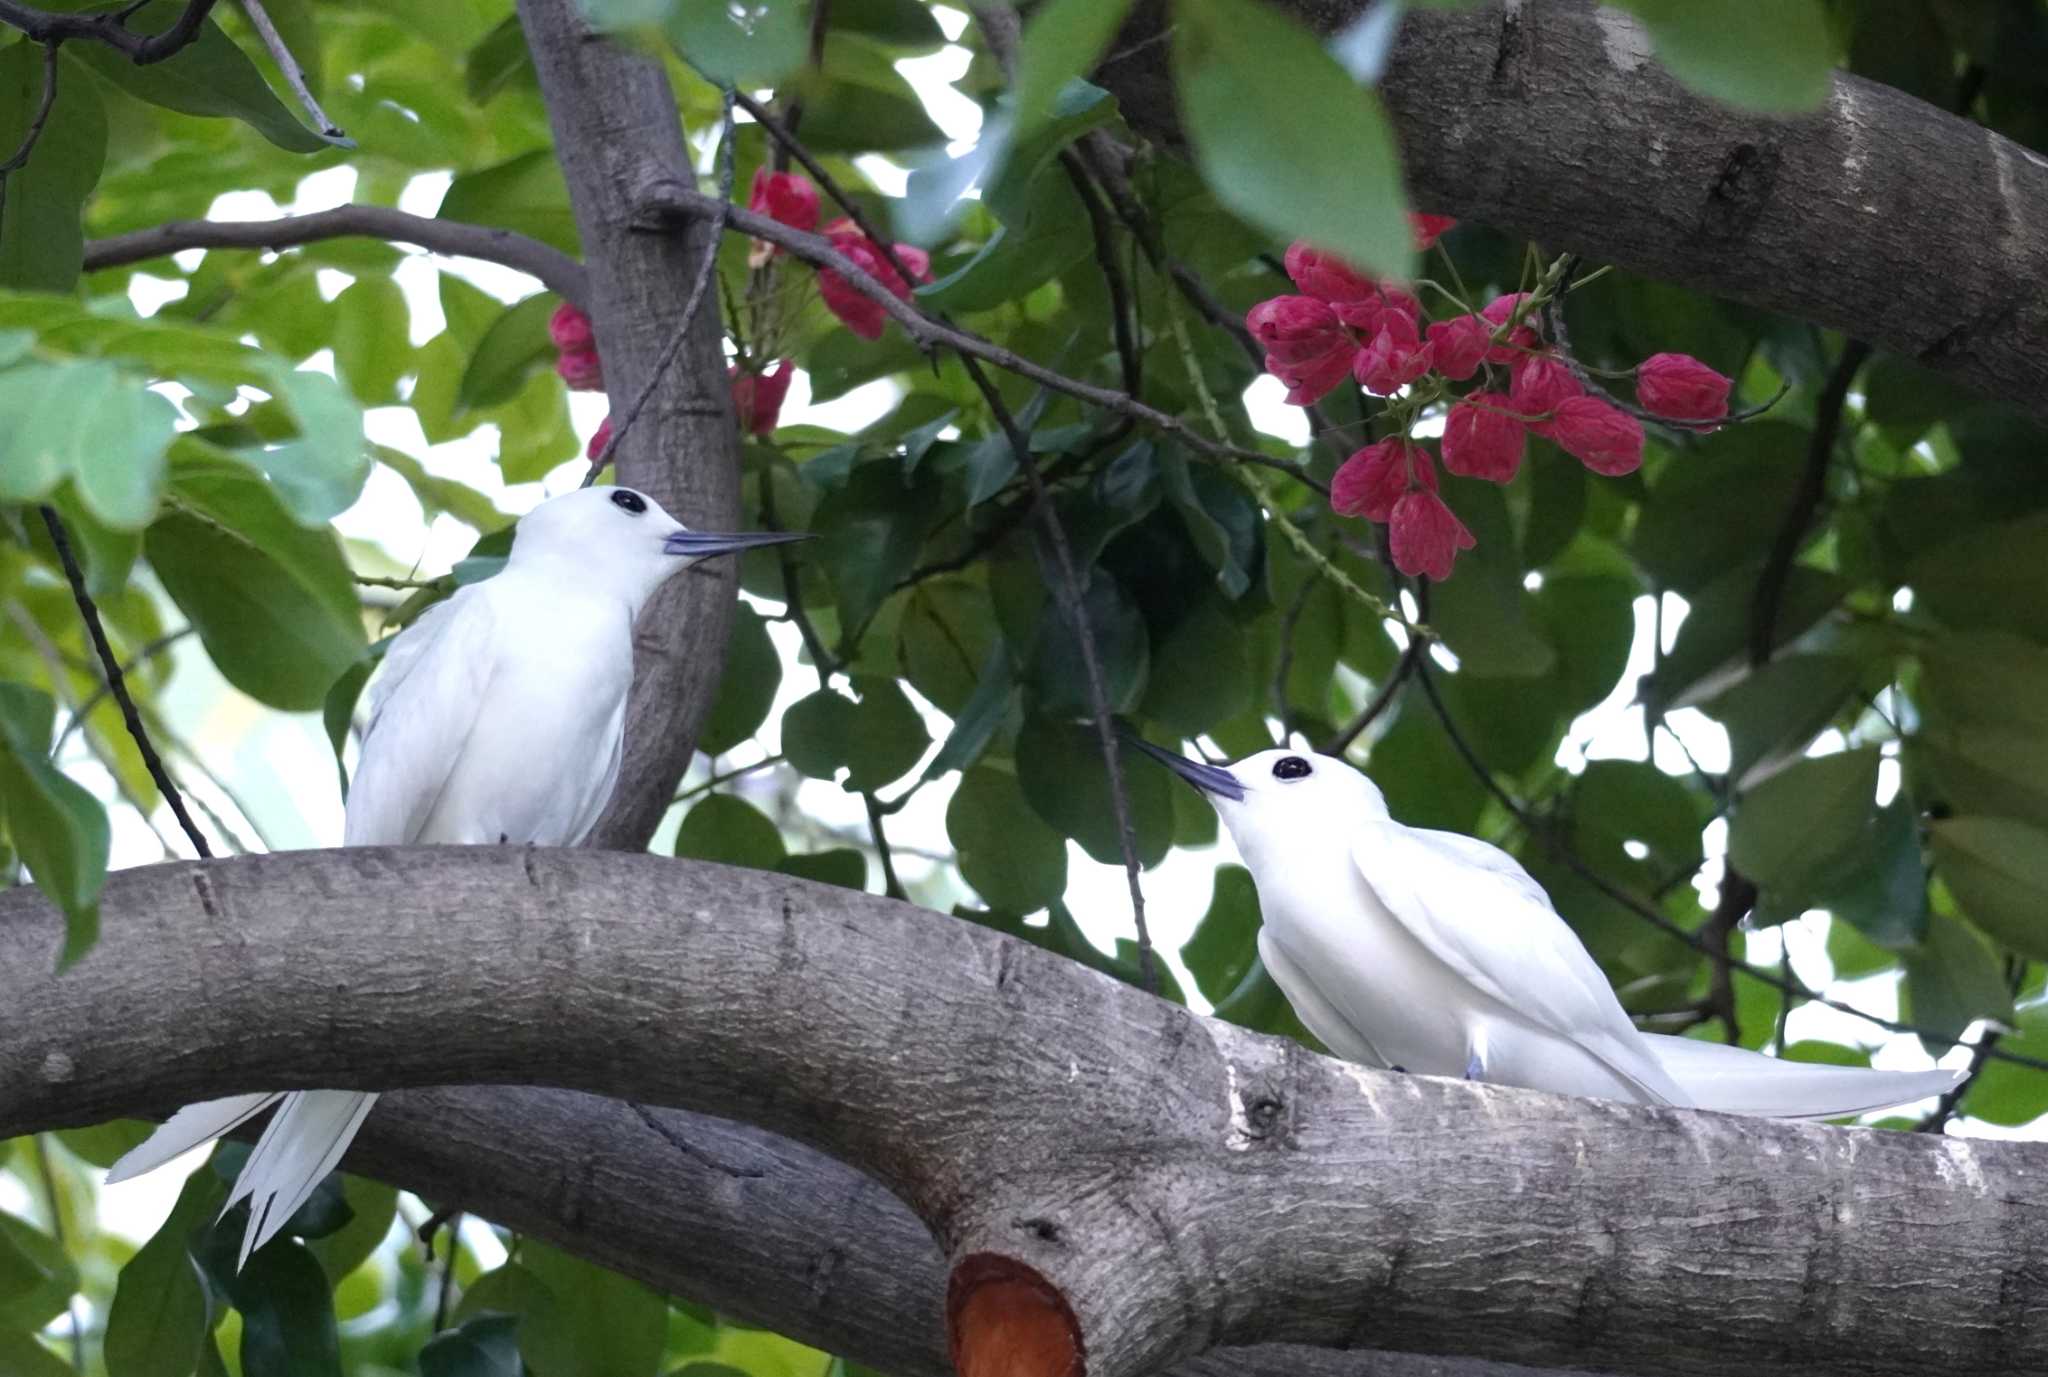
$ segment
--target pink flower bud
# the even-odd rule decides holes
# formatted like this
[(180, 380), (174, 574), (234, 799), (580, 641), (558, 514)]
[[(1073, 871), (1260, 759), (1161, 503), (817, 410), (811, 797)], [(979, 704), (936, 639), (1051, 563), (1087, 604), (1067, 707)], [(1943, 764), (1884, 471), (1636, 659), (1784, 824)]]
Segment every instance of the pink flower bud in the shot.
[(1440, 236), (1458, 223), (1454, 217), (1410, 212), (1408, 217), (1414, 233), (1415, 246), (1418, 251), (1424, 251), (1435, 245)]
[[(1540, 342), (1540, 337), (1531, 326), (1532, 315), (1525, 315), (1523, 321), (1502, 344), (1493, 346), (1486, 355), (1486, 362), (1511, 363), (1521, 356), (1520, 351), (1536, 347)], [(1504, 325), (1527, 295), (1522, 292), (1500, 296), (1483, 308), (1480, 314), (1494, 331)]]
[[(836, 269), (821, 269), (818, 276), (821, 295), (828, 309), (860, 337), (871, 340), (881, 337), (888, 315), (881, 305), (857, 291)], [(849, 219), (842, 218), (827, 226), (825, 232), (833, 247), (868, 275), (884, 285), (901, 300), (909, 301), (913, 289), (874, 242), (861, 235)], [(895, 244), (894, 255), (919, 282), (930, 282), (929, 254), (908, 244)]]
[(601, 358), (594, 347), (561, 351), (556, 361), (556, 370), (571, 390), (602, 390), (604, 386)]
[(1374, 521), (1388, 521), (1399, 499), (1412, 489), (1421, 488), (1434, 492), (1439, 483), (1427, 451), (1404, 438), (1390, 438), (1362, 448), (1349, 457), (1332, 478), (1330, 501), (1333, 511), (1342, 516), (1361, 516)]
[(1353, 363), (1353, 376), (1372, 394), (1384, 396), (1392, 395), (1430, 369), (1433, 363), (1433, 349), (1421, 341), (1413, 319), (1397, 309), (1383, 312), (1378, 331), (1367, 345), (1359, 351)]
[(1284, 256), (1284, 267), (1300, 292), (1327, 302), (1362, 301), (1375, 295), (1375, 285), (1371, 278), (1351, 267), (1335, 256), (1316, 249), (1303, 240), (1292, 243)]
[(748, 209), (803, 232), (810, 232), (816, 227), (820, 203), (818, 190), (806, 177), (762, 168), (756, 171), (751, 185)]
[(589, 317), (574, 305), (564, 302), (554, 312), (549, 320), (548, 333), (558, 353), (595, 350), (594, 332)]
[(611, 417), (607, 414), (591, 437), (586, 449), (586, 455), (589, 461), (596, 462), (611, 440), (613, 433), (613, 425)]
[(1636, 470), (1642, 462), (1645, 440), (1643, 427), (1636, 418), (1597, 398), (1581, 395), (1560, 402), (1550, 428), (1551, 438), (1564, 450), (1580, 460), (1588, 469), (1606, 476), (1620, 476)]
[(1309, 295), (1274, 297), (1253, 307), (1246, 317), (1246, 326), (1266, 351), (1265, 368), (1290, 387), (1286, 400), (1295, 405), (1310, 405), (1340, 383), (1350, 369), (1358, 347), (1350, 333), (1343, 328), (1329, 305)]
[[(1516, 356), (1511, 369), (1510, 410), (1524, 417), (1541, 417), (1553, 412), (1562, 401), (1583, 394), (1584, 388), (1563, 362), (1551, 354), (1521, 354)], [(1549, 421), (1532, 419), (1525, 422), (1529, 429), (1540, 435), (1550, 435)]]
[(1428, 338), (1433, 350), (1436, 369), (1451, 379), (1460, 381), (1471, 378), (1478, 369), (1488, 350), (1492, 327), (1478, 315), (1463, 315), (1448, 320), (1433, 322), (1428, 328)]
[(1497, 392), (1475, 392), (1451, 406), (1442, 439), (1442, 456), (1445, 467), (1453, 473), (1504, 484), (1512, 481), (1525, 454), (1526, 442), (1523, 425), (1503, 412), (1511, 407), (1510, 399)]
[(779, 412), (793, 377), (792, 359), (780, 359), (771, 371), (758, 374), (741, 370), (736, 364), (729, 368), (729, 379), (740, 430), (760, 438), (768, 438), (776, 428)]
[(1457, 551), (1475, 547), (1474, 537), (1434, 492), (1418, 490), (1402, 495), (1392, 513), (1389, 526), (1390, 552), (1397, 569), (1411, 576), (1425, 575), (1439, 583), (1450, 576)]
[(1687, 422), (1717, 422), (1726, 417), (1732, 381), (1693, 357), (1677, 353), (1659, 353), (1643, 361), (1637, 371), (1637, 399), (1642, 408), (1664, 419)]

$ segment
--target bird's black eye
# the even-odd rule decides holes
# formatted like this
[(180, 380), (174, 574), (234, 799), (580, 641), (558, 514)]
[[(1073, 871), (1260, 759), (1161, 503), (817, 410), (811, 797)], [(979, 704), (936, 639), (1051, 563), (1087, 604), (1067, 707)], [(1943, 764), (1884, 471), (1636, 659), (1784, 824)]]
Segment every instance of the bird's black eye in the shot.
[(635, 516), (644, 514), (647, 509), (646, 500), (636, 492), (624, 489), (618, 489), (611, 494), (610, 499), (614, 505)]
[(1312, 767), (1307, 760), (1299, 756), (1287, 756), (1276, 762), (1272, 772), (1275, 778), (1285, 781), (1291, 781), (1309, 776), (1312, 772)]

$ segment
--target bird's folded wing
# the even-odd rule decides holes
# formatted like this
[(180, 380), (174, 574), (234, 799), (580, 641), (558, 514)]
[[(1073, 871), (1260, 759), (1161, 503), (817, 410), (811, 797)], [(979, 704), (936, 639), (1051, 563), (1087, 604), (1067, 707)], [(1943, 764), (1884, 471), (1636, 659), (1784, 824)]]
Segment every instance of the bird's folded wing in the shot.
[(406, 844), (417, 841), (472, 731), (492, 667), (496, 616), (480, 586), (471, 586), (426, 612), (394, 640), (368, 693), (369, 717), (346, 809), (344, 845)]
[(1576, 1043), (1653, 1100), (1682, 1105), (1690, 1101), (1645, 1048), (1602, 971), (1567, 924), (1556, 913), (1543, 889), (1513, 858), (1486, 843), (1457, 834), (1422, 830), (1389, 821), (1369, 824), (1351, 849), (1357, 870), (1384, 907), (1428, 951), (1476, 989), (1547, 1030)]

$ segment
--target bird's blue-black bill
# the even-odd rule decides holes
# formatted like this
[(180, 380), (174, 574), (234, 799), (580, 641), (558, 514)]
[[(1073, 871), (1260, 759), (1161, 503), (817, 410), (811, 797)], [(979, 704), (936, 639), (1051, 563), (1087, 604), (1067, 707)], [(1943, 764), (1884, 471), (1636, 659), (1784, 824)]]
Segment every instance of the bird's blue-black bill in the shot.
[(1126, 731), (1123, 738), (1133, 747), (1163, 764), (1200, 791), (1241, 802), (1245, 794), (1244, 786), (1228, 769), (1193, 760), (1157, 746)]
[(695, 558), (704, 558), (741, 552), (750, 549), (812, 539), (810, 533), (794, 532), (767, 532), (721, 533), (681, 530), (666, 536), (664, 547), (667, 554)]

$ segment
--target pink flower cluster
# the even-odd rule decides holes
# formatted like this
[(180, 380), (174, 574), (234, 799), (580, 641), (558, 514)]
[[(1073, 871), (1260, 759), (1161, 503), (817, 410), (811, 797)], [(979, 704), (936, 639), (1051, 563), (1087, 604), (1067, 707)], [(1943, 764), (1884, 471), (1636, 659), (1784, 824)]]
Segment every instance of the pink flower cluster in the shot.
[[(1442, 465), (1454, 474), (1506, 484), (1514, 478), (1524, 457), (1528, 432), (1547, 438), (1596, 473), (1617, 477), (1640, 467), (1646, 438), (1639, 419), (1587, 390), (1563, 355), (1547, 346), (1524, 307), (1524, 294), (1501, 295), (1478, 312), (1428, 322), (1417, 298), (1396, 282), (1374, 279), (1304, 242), (1294, 243), (1284, 264), (1299, 293), (1257, 303), (1245, 321), (1265, 352), (1265, 368), (1287, 385), (1290, 404), (1309, 406), (1349, 377), (1371, 394), (1391, 397), (1435, 372), (1450, 403), (1440, 444)], [(1365, 447), (1349, 457), (1332, 479), (1331, 506), (1340, 514), (1387, 523), (1393, 562), (1405, 574), (1447, 579), (1458, 551), (1473, 547), (1473, 536), (1441, 499), (1431, 453), (1404, 434)], [(1710, 429), (1726, 416), (1731, 380), (1686, 355), (1665, 353), (1646, 359), (1636, 372), (1637, 404), (1650, 415), (1695, 429)], [(1445, 217), (1415, 217), (1418, 245), (1426, 247), (1454, 222)], [(1448, 384), (1476, 380), (1476, 386), (1458, 396)]]
[[(809, 232), (816, 227), (819, 211), (819, 191), (806, 179), (795, 174), (762, 170), (756, 173), (750, 192), (749, 209), (796, 229)], [(891, 254), (861, 232), (849, 218), (841, 218), (826, 225), (823, 232), (832, 247), (871, 277), (885, 285), (899, 300), (909, 301), (913, 288), (891, 261)], [(842, 273), (829, 268), (818, 271), (820, 295), (828, 309), (859, 337), (870, 340), (881, 338), (888, 316), (881, 304), (860, 293)], [(918, 282), (931, 282), (929, 254), (911, 244), (893, 244), (893, 258)]]
[[(734, 363), (728, 374), (739, 425), (744, 432), (766, 439), (773, 432), (794, 372), (792, 359), (783, 358), (767, 372), (754, 372)], [(548, 330), (557, 352), (556, 370), (573, 390), (602, 390), (603, 373), (590, 320), (579, 308), (565, 302), (551, 315)], [(605, 416), (586, 447), (586, 456), (594, 463), (611, 442), (613, 428), (610, 415)]]

